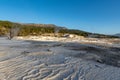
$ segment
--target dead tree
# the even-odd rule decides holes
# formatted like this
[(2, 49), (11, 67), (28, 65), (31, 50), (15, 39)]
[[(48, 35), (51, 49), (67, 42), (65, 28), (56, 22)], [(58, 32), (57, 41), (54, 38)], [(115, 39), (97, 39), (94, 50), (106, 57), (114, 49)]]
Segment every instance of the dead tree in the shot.
[(54, 32), (54, 36), (57, 37), (59, 32), (61, 29), (61, 27), (55, 27)]
[(19, 28), (17, 24), (13, 24), (13, 25), (10, 29), (8, 35), (8, 39), (10, 39), (10, 40), (15, 36), (17, 36), (19, 32)]

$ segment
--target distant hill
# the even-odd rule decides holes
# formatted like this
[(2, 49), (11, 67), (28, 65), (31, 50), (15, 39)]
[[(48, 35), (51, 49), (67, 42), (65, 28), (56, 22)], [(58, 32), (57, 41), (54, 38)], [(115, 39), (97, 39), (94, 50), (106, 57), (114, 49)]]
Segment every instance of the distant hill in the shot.
[[(13, 32), (17, 35), (15, 36), (23, 36), (34, 35), (39, 36), (37, 35), (47, 34), (45, 33), (50, 34), (55, 34), (57, 33), (61, 36), (65, 34), (73, 34), (86, 37), (99, 38), (115, 38), (118, 36), (114, 36), (102, 34), (92, 33), (80, 30), (73, 29), (69, 29), (65, 27), (58, 26), (53, 24), (42, 24), (26, 23), (22, 24), (24, 23), (17, 23), (9, 21), (4, 21), (0, 20), (0, 33), (1, 37), (3, 35), (7, 35), (11, 33), (12, 32)], [(14, 36), (13, 34), (12, 36)]]
[(120, 33), (118, 33), (113, 36), (116, 36), (120, 37)]

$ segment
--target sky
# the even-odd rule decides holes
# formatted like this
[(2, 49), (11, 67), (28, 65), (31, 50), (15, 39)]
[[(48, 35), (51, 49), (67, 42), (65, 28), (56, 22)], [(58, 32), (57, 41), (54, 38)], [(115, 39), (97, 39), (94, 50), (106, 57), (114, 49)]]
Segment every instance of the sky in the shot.
[(60, 26), (65, 27), (72, 29), (77, 29), (95, 33), (109, 34), (113, 34), (120, 33), (120, 0), (0, 0), (0, 20), (6, 20), (14, 22), (28, 23), (53, 24)]

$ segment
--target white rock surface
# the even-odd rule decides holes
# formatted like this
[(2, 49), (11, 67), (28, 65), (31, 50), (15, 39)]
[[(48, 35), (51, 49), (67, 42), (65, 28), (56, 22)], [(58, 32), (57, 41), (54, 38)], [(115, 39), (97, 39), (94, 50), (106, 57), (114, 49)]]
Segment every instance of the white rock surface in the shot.
[[(78, 56), (81, 55), (88, 55), (90, 56), (86, 56), (91, 58), (92, 57), (97, 55), (91, 54), (91, 55), (88, 54), (90, 53), (82, 50), (76, 50), (70, 49), (76, 47), (88, 46), (92, 46), (92, 45), (76, 43), (74, 41), (70, 42), (69, 40), (65, 42), (49, 42), (41, 40), (33, 41), (15, 40), (16, 39), (11, 40), (7, 40), (7, 39), (3, 37), (1, 38), (0, 39), (0, 80), (120, 80), (120, 68), (115, 66), (104, 64), (99, 63), (89, 59), (84, 58), (84, 56), (80, 57)], [(55, 40), (51, 40), (49, 41), (53, 41)], [(62, 40), (61, 38), (60, 41)]]

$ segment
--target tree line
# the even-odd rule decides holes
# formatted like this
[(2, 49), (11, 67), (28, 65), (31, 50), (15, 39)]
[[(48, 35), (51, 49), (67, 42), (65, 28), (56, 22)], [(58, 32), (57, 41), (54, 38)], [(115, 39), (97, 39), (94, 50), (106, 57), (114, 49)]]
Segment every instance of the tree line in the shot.
[(117, 37), (108, 35), (100, 34), (91, 33), (79, 30), (71, 29), (69, 29), (62, 27), (51, 24), (26, 24), (16, 23), (8, 21), (0, 21), (0, 36), (4, 36), (8, 35), (10, 39), (14, 37), (15, 36), (23, 36), (34, 35), (38, 36), (46, 33), (50, 34), (49, 33), (55, 34), (58, 33), (65, 35), (63, 34), (73, 34), (86, 37), (89, 37), (89, 35), (96, 35), (93, 37), (102, 38), (115, 38)]

